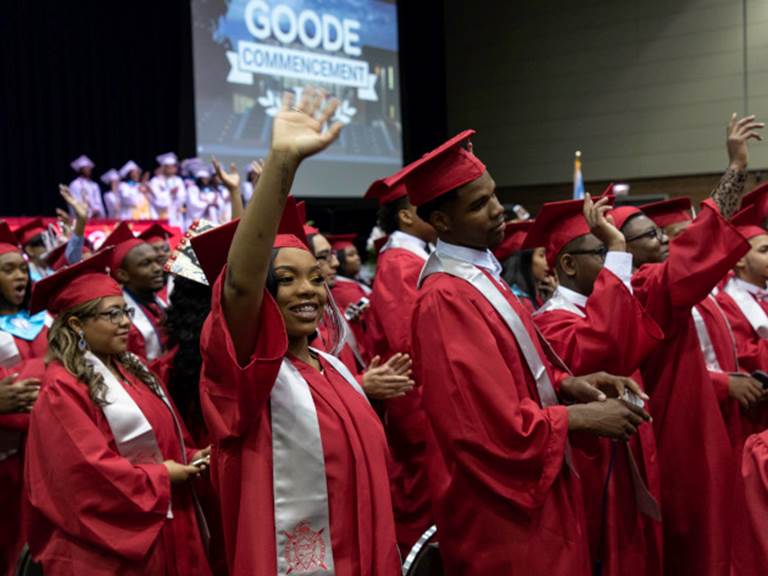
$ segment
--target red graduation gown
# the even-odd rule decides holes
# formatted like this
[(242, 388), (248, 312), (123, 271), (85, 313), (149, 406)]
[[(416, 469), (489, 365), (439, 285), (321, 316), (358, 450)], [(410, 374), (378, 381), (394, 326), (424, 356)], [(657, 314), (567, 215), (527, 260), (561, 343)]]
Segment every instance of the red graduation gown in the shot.
[[(231, 576), (265, 576), (276, 573), (275, 529), (272, 478), (272, 441), (269, 398), (283, 358), (287, 353), (287, 338), (281, 314), (274, 300), (265, 293), (256, 347), (247, 366), (239, 366), (223, 312), (221, 300), (222, 282), (220, 277), (213, 289), (212, 311), (203, 328), (201, 345), (204, 361), (201, 379), (201, 400), (208, 427), (216, 442), (214, 451), (217, 487), (220, 497), (228, 562)], [(386, 470), (387, 448), (381, 425), (367, 402), (330, 366), (321, 360), (324, 369), (322, 374), (295, 359), (291, 360), (309, 384), (317, 412), (325, 460), (333, 554), (337, 576), (394, 576), (400, 572)]]
[[(190, 485), (171, 485), (164, 464), (133, 464), (119, 454), (109, 425), (101, 409), (89, 397), (87, 386), (69, 373), (56, 361), (47, 367), (41, 392), (31, 416), (24, 478), (28, 507), (29, 545), (34, 558), (42, 563), (45, 576), (114, 575), (210, 575)], [(124, 370), (128, 383), (125, 387), (152, 426), (163, 458), (182, 461), (182, 452), (174, 421), (165, 404), (149, 388)], [(167, 518), (169, 498), (172, 504), (173, 519)], [(187, 458), (194, 450), (188, 447)]]
[(665, 574), (723, 575), (727, 573), (729, 564), (729, 525), (733, 471), (730, 441), (704, 361), (690, 308), (704, 299), (719, 281), (749, 248), (747, 243), (707, 200), (695, 221), (671, 243), (669, 257), (665, 263), (644, 265), (632, 277), (635, 296), (665, 332), (667, 339), (648, 356), (641, 369), (644, 382), (651, 397), (650, 407), (656, 436), (662, 479), (662, 507), (664, 522)]
[[(662, 524), (642, 513), (638, 508), (627, 449), (631, 450), (648, 490), (660, 503), (661, 492), (655, 440), (652, 425), (641, 425), (636, 434), (626, 445), (584, 434), (574, 439), (574, 458), (582, 480), (592, 560), (601, 559), (604, 575), (623, 576), (661, 574), (663, 563)], [(601, 370), (614, 374), (632, 377), (641, 384), (639, 365), (663, 337), (663, 333), (617, 276), (605, 268), (598, 276), (582, 317), (566, 309), (555, 309), (534, 314), (534, 320), (547, 340), (575, 374), (587, 374)], [(603, 499), (612, 450), (615, 445), (616, 454), (608, 488), (603, 532)]]
[[(465, 576), (554, 574), (587, 575), (591, 572), (580, 483), (564, 461), (568, 435), (568, 414), (565, 405), (542, 408), (534, 379), (508, 327), (487, 300), (468, 282), (439, 272), (429, 277), (421, 288), (413, 317), (413, 345), (416, 381), (423, 387), (423, 405), (434, 433), (427, 452), (440, 549), (447, 576)], [(564, 375), (549, 363), (540, 345), (532, 319), (508, 288), (504, 294), (531, 334), (555, 387)]]
[[(390, 470), (390, 481), (399, 543), (404, 554), (434, 522), (426, 466), (426, 455), (427, 421), (421, 402), (422, 388), (418, 386), (405, 396), (384, 401), (384, 424), (393, 460)], [(403, 248), (389, 248), (380, 254), (377, 269), (368, 322), (369, 343), (371, 355), (379, 355), (384, 360), (399, 352), (411, 354), (411, 339), (410, 328), (413, 309), (418, 293), (417, 282), (425, 260)]]
[[(25, 413), (0, 415), (0, 451), (12, 449), (16, 446), (17, 452), (0, 461), (0, 507), (5, 517), (0, 524), (0, 575), (6, 574), (13, 569), (26, 538), (23, 531), (22, 508), (24, 453), (23, 449), (30, 416)], [(47, 336), (48, 330), (46, 326), (31, 342), (14, 336), (14, 340), (22, 362), (2, 370), (0, 379), (17, 372), (20, 379), (33, 377), (42, 378), (44, 370), (43, 360), (48, 348)]]
[[(351, 305), (359, 302), (362, 297), (369, 297), (370, 291), (366, 291), (358, 281), (351, 279), (337, 277), (336, 281), (331, 291), (334, 298), (342, 314)], [(371, 356), (368, 353), (366, 346), (367, 336), (366, 337), (368, 317), (368, 310), (362, 312), (358, 318), (348, 322), (357, 340), (359, 350), (364, 361), (368, 362)]]
[(733, 524), (731, 526), (733, 533), (733, 543), (731, 569), (731, 576), (752, 576), (765, 573), (768, 566), (768, 431), (764, 431), (759, 434), (752, 435), (746, 441), (741, 464), (739, 481), (742, 485), (742, 489), (738, 491)]
[[(751, 325), (737, 304), (729, 294), (721, 290), (717, 295), (716, 299), (730, 326), (736, 345), (736, 353), (738, 361), (738, 368), (748, 373), (758, 370), (768, 371), (768, 340), (760, 336)], [(740, 410), (737, 403), (731, 399), (732, 406), (727, 407), (728, 412), (727, 417), (738, 458), (737, 465), (741, 456), (742, 448), (744, 442), (749, 435), (762, 432), (768, 425), (768, 405), (762, 403), (746, 411)], [(764, 302), (759, 302), (760, 306), (768, 312), (768, 305)], [(738, 420), (734, 414), (740, 414)]]

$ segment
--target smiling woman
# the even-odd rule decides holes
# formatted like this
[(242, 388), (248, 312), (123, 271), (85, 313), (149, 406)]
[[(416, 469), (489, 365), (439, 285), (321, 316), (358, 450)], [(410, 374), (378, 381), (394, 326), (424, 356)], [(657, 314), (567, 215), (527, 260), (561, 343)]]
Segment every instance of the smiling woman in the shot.
[[(185, 445), (182, 422), (157, 379), (136, 356), (126, 351), (133, 310), (126, 307), (121, 286), (105, 272), (114, 250), (110, 248), (42, 280), (35, 286), (31, 308), (36, 311), (44, 305), (56, 317), (49, 333), (49, 350), (42, 391), (30, 421), (25, 480), (29, 503), (29, 541), (31, 553), (47, 575), (83, 572), (90, 574), (209, 574), (198, 510), (190, 479), (205, 469), (206, 463), (191, 465), (208, 454)], [(73, 489), (80, 497), (71, 499)]]
[(299, 162), (329, 146), (341, 130), (339, 123), (324, 132), (322, 127), (333, 114), (335, 103), (319, 111), (319, 92), (306, 88), (298, 108), (286, 95), (283, 109), (274, 119), (272, 148), (242, 220), (193, 238), (192, 245), (213, 289), (212, 310), (201, 335), (203, 366), (201, 377), (201, 403), (216, 443), (219, 490), (230, 574), (282, 574), (313, 569), (342, 576), (394, 576), (400, 572), (387, 474), (387, 446), (382, 426), (356, 379), (338, 358), (308, 345), (330, 300), (322, 267), (309, 249), (295, 202), (288, 196)]

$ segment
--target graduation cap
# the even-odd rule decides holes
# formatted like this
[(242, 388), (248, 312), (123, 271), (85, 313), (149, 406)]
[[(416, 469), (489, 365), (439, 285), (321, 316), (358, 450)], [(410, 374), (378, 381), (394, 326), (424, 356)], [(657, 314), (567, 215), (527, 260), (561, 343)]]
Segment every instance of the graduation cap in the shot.
[(399, 173), (407, 190), (410, 201), (415, 206), (421, 206), (457, 188), (475, 180), (481, 176), (485, 170), (485, 165), (473, 154), (463, 146), (476, 131), (470, 129), (462, 132), (407, 166)]
[(0, 220), (0, 255), (12, 252), (21, 252), (17, 237), (11, 230), (7, 222), (3, 220)]
[(173, 233), (159, 223), (155, 223), (139, 234), (138, 238), (143, 240), (148, 243), (154, 243), (168, 240), (168, 239), (174, 235)]
[(368, 200), (377, 200), (380, 207), (407, 196), (408, 192), (402, 179), (401, 171), (389, 177), (380, 179), (373, 182), (365, 193), (364, 198)]
[(30, 312), (34, 314), (45, 309), (55, 315), (74, 307), (99, 298), (123, 295), (122, 288), (109, 275), (109, 265), (113, 255), (113, 248), (107, 248), (86, 259), (42, 279), (34, 284), (30, 304)]
[(738, 231), (748, 240), (754, 237), (768, 234), (768, 231), (762, 227), (762, 220), (757, 204), (752, 204), (741, 210), (731, 218), (731, 224), (735, 226)]
[(176, 154), (172, 152), (161, 154), (156, 157), (157, 164), (164, 166), (169, 165), (176, 165), (178, 161)]
[(74, 171), (78, 172), (84, 168), (93, 168), (95, 165), (92, 160), (85, 155), (81, 155), (69, 164)]
[(141, 171), (141, 168), (133, 160), (129, 160), (120, 168), (119, 173), (120, 177), (124, 179), (129, 175), (131, 171), (137, 170)]
[(109, 169), (108, 171), (101, 175), (100, 179), (104, 184), (109, 185), (113, 182), (120, 180), (120, 176), (118, 172), (114, 169)]
[(692, 204), (690, 199), (686, 197), (680, 197), (646, 204), (639, 207), (646, 216), (653, 220), (656, 225), (661, 228), (682, 222), (689, 222), (693, 220), (692, 208)]
[(357, 234), (332, 234), (326, 236), (331, 245), (332, 249), (336, 251), (345, 249), (349, 247), (355, 247), (354, 241), (357, 237)]
[[(589, 225), (583, 214), (584, 200), (578, 199), (545, 203), (537, 215), (534, 223), (527, 235), (523, 244), (523, 248), (531, 248), (544, 247), (546, 252), (546, 259), (550, 266), (554, 268), (558, 254), (569, 243), (577, 238), (590, 233)], [(610, 184), (596, 200), (608, 197), (613, 202), (612, 190), (614, 185)]]
[(742, 209), (755, 204), (759, 219), (763, 222), (768, 216), (768, 182), (764, 182), (756, 187), (742, 198), (741, 207)]
[(627, 221), (631, 218), (637, 215), (642, 215), (643, 211), (634, 206), (620, 206), (615, 208), (608, 213), (613, 218), (615, 226), (620, 230), (621, 230)]
[(306, 223), (307, 222), (306, 213), (306, 201), (301, 201), (295, 203), (295, 208), (297, 216), (302, 225), (304, 236), (307, 237), (320, 233), (319, 229)]
[(45, 232), (46, 226), (41, 218), (36, 218), (31, 220), (19, 227), (14, 231), (19, 243), (23, 246), (30, 242), (34, 237)]
[[(214, 229), (189, 239), (193, 249), (203, 271), (210, 285), (214, 284), (226, 262), (230, 246), (240, 219), (236, 219)], [(273, 244), (273, 248), (296, 248), (310, 252), (301, 217), (294, 198), (289, 196), (286, 203), (278, 229), (277, 235)]]
[(134, 248), (147, 242), (145, 240), (135, 237), (129, 225), (123, 221), (118, 224), (101, 245), (100, 251), (109, 247), (114, 247), (112, 254), (112, 260), (110, 264), (113, 274), (122, 264), (127, 254)]
[(522, 249), (524, 241), (528, 232), (536, 220), (519, 220), (517, 221), (507, 222), (505, 229), (505, 239), (492, 251), (498, 260), (503, 262)]

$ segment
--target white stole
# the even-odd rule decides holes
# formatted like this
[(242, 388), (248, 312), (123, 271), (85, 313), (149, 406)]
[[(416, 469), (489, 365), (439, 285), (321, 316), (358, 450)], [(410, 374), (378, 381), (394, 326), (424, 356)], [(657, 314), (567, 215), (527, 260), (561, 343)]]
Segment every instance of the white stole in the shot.
[(405, 238), (397, 233), (393, 233), (381, 249), (380, 253), (392, 248), (398, 248), (406, 250), (418, 256), (425, 261), (428, 257), (428, 252), (423, 248), (416, 245), (416, 242), (410, 241), (407, 237)]
[(10, 368), (21, 361), (21, 357), (13, 335), (8, 332), (0, 331), (0, 366), (4, 368)]
[[(129, 308), (132, 308), (136, 311), (133, 319), (133, 324), (141, 334), (145, 343), (146, 359), (150, 361), (155, 359), (162, 355), (162, 348), (159, 336), (154, 326), (142, 308), (134, 298), (129, 294), (127, 290), (123, 290), (123, 294)], [(162, 307), (162, 302), (156, 299), (156, 303)]]
[[(309, 385), (289, 359), (284, 358), (277, 378), (270, 395), (273, 465), (273, 487), (277, 567), (278, 576), (297, 574), (316, 576), (330, 576), (335, 573), (333, 555), (324, 455), (317, 413)], [(359, 393), (365, 398), (363, 390), (344, 364), (332, 355), (313, 349)]]
[(753, 296), (748, 291), (738, 284), (735, 278), (731, 278), (725, 285), (724, 290), (736, 303), (740, 310), (757, 334), (762, 338), (768, 338), (768, 316), (760, 305)]
[[(118, 452), (133, 464), (163, 463), (164, 459), (160, 450), (152, 427), (139, 407), (125, 389), (122, 384), (97, 356), (89, 351), (85, 353), (86, 362), (91, 365), (96, 373), (102, 376), (107, 390), (105, 396), (106, 404), (102, 406), (102, 411), (114, 436)], [(160, 397), (169, 409), (174, 420), (181, 445), (183, 459), (186, 464), (186, 456), (183, 438), (179, 432), (178, 423), (165, 395), (160, 388)], [(173, 518), (171, 505), (169, 501), (168, 518)]]

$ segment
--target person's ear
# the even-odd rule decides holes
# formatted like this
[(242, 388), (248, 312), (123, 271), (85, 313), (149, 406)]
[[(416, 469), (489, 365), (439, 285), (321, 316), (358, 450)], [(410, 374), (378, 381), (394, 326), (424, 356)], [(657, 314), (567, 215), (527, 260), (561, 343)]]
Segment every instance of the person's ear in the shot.
[(414, 222), (414, 214), (409, 209), (404, 208), (398, 211), (398, 217), (399, 223), (401, 228), (413, 226)]
[(577, 274), (576, 263), (575, 257), (567, 252), (559, 257), (557, 267), (557, 271), (558, 275), (563, 274), (569, 277), (573, 277)]
[(746, 257), (742, 257), (734, 266), (735, 270), (742, 271), (746, 268), (747, 264), (746, 259)]
[(71, 330), (77, 334), (83, 331), (83, 327), (82, 320), (76, 316), (72, 316), (67, 319), (67, 325)]
[(122, 267), (115, 270), (115, 277), (117, 281), (121, 284), (126, 284), (130, 279), (129, 275)]
[(446, 213), (439, 210), (435, 210), (430, 217), (430, 223), (435, 229), (439, 234), (450, 232), (451, 228), (451, 221), (450, 217)]

